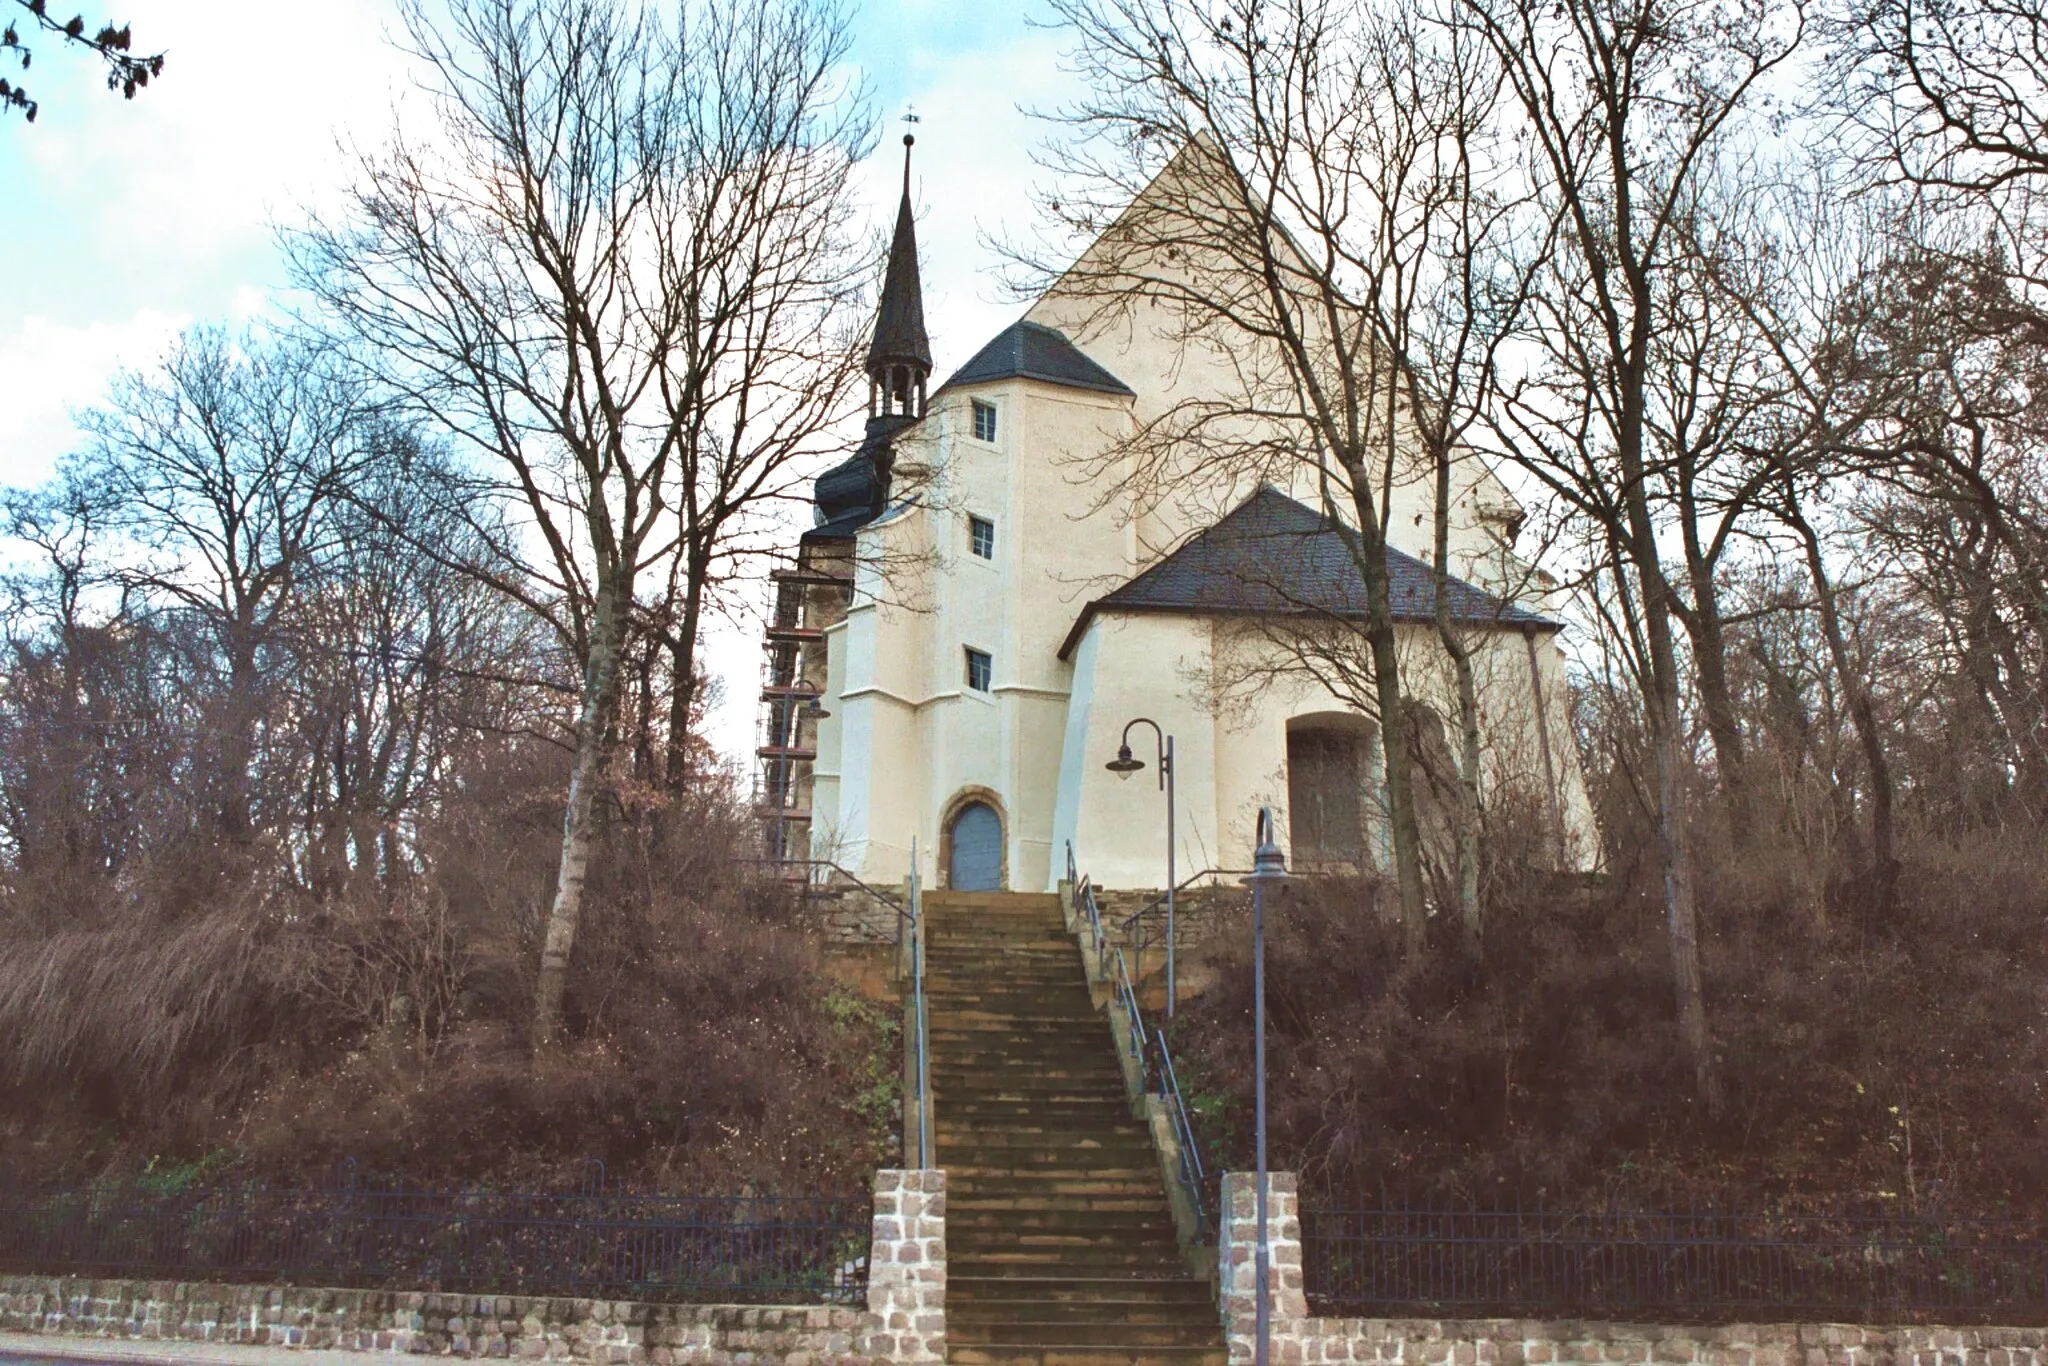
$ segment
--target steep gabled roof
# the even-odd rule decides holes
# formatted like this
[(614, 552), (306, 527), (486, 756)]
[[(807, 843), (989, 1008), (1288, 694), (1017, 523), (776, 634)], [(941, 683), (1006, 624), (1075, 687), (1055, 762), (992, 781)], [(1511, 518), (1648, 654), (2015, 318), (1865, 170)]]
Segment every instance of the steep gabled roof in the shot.
[[(1293, 616), (1362, 619), (1366, 614), (1365, 585), (1338, 523), (1269, 487), (1262, 487), (1245, 502), (1138, 576), (1085, 606), (1060, 648), (1059, 657), (1067, 659), (1098, 613), (1157, 613), (1216, 616)], [(1538, 631), (1558, 631), (1562, 624), (1507, 603), (1468, 583), (1452, 578), (1449, 596), (1453, 619), (1467, 625)], [(1394, 618), (1406, 622), (1434, 622), (1436, 575), (1427, 564), (1391, 547), (1386, 551)]]
[(1134, 397), (1132, 389), (1073, 345), (1063, 332), (1040, 324), (1020, 320), (999, 334), (947, 380), (941, 389), (967, 384), (1019, 377), (1067, 386)]

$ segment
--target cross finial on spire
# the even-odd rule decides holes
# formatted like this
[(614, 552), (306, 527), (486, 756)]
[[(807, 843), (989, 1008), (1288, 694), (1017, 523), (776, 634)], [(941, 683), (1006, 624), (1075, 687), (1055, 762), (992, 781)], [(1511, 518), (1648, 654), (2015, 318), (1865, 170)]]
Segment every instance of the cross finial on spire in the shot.
[[(904, 194), (908, 196), (910, 189), (910, 175), (911, 149), (914, 145), (915, 139), (913, 132), (906, 131), (903, 137), (903, 144), (905, 149), (904, 164)], [(921, 118), (915, 111), (914, 105), (908, 105), (902, 119), (905, 124), (915, 125), (921, 122)]]

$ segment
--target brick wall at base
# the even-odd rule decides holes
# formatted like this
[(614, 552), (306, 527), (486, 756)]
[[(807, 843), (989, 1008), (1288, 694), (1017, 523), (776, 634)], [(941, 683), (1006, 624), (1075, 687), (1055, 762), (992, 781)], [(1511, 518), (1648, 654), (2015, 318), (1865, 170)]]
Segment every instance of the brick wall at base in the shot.
[[(1576, 1321), (1351, 1319), (1311, 1317), (1305, 1299), (1295, 1174), (1268, 1173), (1268, 1229), (1271, 1362), (1278, 1366), (1321, 1366), (1325, 1363), (1378, 1363), (1384, 1366), (1555, 1366), (1562, 1363), (1672, 1363), (1684, 1366), (2048, 1366), (2048, 1328), (1752, 1324), (1683, 1327)], [(1220, 1297), (1232, 1366), (1253, 1362), (1256, 1218), (1254, 1173), (1226, 1173), (1223, 1182), (1223, 1204), (1218, 1234)]]
[(942, 1170), (877, 1172), (868, 1307), (673, 1305), (582, 1298), (474, 1295), (0, 1275), (0, 1331), (143, 1341), (180, 1341), (274, 1347), (588, 1363), (592, 1366), (739, 1366), (931, 1366), (944, 1361), (945, 1182)]

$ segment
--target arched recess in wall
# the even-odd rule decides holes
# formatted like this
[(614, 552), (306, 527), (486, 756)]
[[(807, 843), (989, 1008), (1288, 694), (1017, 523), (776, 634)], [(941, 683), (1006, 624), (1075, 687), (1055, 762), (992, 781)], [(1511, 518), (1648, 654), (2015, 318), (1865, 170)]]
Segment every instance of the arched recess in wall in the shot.
[[(971, 785), (960, 790), (947, 803), (940, 824), (938, 870), (940, 885), (948, 890), (999, 890), (1008, 888), (1008, 833), (1010, 825), (1001, 797), (991, 789)], [(956, 883), (955, 872), (986, 869), (992, 861), (992, 877), (975, 877), (969, 880), (978, 885), (964, 887)], [(988, 834), (988, 818), (977, 814), (978, 810), (993, 818), (994, 859), (988, 861), (982, 856)], [(956, 854), (964, 861), (956, 870)]]
[(1313, 712), (1288, 719), (1286, 726), (1288, 823), (1291, 861), (1301, 869), (1362, 870), (1370, 865), (1367, 820), (1376, 803), (1375, 785), (1377, 728), (1372, 720), (1356, 712)]
[(1420, 847), (1425, 876), (1446, 901), (1456, 893), (1443, 890), (1456, 887), (1456, 838), (1460, 775), (1445, 720), (1428, 702), (1410, 698), (1407, 707), (1406, 742), (1408, 746)]

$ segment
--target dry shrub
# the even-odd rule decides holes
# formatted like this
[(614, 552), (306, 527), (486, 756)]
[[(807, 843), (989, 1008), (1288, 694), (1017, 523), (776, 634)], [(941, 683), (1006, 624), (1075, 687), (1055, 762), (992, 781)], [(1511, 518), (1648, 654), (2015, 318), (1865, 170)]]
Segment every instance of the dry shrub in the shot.
[[(1676, 1035), (1659, 898), (1638, 882), (1581, 883), (1495, 862), (1490, 869), (1484, 961), (1465, 962), (1448, 941), (1404, 963), (1385, 890), (1373, 881), (1296, 881), (1268, 907), (1268, 960), (1271, 1138), (1275, 1166), (1300, 1168), (1310, 1185), (1351, 1195), (1384, 1189), (1415, 1197), (1746, 1206), (1856, 1199), (1882, 1209), (2038, 1213), (2048, 1201), (2048, 939), (2048, 883), (2039, 831), (1964, 845), (1914, 841), (1893, 925), (1871, 926), (1838, 896), (1815, 905), (1810, 862), (1795, 847), (1753, 847), (1703, 882), (1701, 915), (1708, 1010), (1725, 1094), (1717, 1115), (1696, 1108)], [(1219, 1161), (1236, 1166), (1250, 1160), (1250, 954), (1245, 910), (1219, 928), (1217, 985), (1184, 1007), (1179, 1038)]]
[(559, 758), (542, 751), (509, 754), (473, 773), (469, 793), (421, 843), (428, 861), (418, 873), (323, 902), (288, 890), (166, 925), (135, 914), (122, 925), (52, 934), (20, 926), (0, 941), (0, 1156), (46, 1176), (72, 1179), (156, 1161), (199, 1162), (278, 1180), (319, 1181), (347, 1156), (366, 1173), (440, 1182), (552, 1183), (600, 1158), (615, 1181), (680, 1190), (843, 1191), (861, 1186), (887, 1138), (856, 1103), (876, 1051), (889, 1047), (878, 1017), (839, 998), (819, 965), (821, 937), (781, 888), (743, 860), (749, 833), (732, 790), (709, 780), (676, 806), (614, 807), (593, 867), (572, 966), (563, 1046), (537, 1061), (526, 1044), (539, 930), (559, 838)]
[[(234, 1085), (249, 1064), (248, 1050), (303, 1025), (295, 1016), (308, 978), (301, 935), (261, 906), (234, 907), (166, 926), (81, 929), (0, 940), (0, 1038), (9, 1041), (0, 1056), (0, 1083), (18, 1096), (70, 1090), (100, 1113), (117, 1116), (206, 1104)], [(187, 1093), (198, 1075), (211, 1082), (207, 1096)]]

